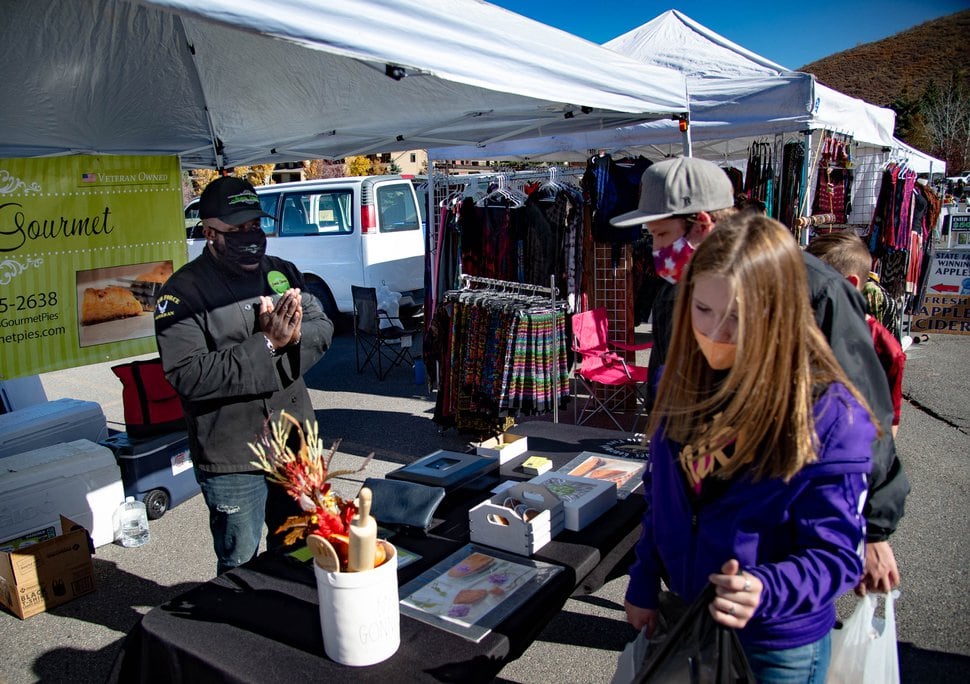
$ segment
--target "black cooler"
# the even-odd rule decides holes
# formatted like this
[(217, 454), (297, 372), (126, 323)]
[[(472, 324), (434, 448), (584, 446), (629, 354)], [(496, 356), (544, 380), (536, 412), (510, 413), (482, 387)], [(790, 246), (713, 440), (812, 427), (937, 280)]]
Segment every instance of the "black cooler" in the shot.
[(189, 452), (187, 432), (181, 431), (139, 439), (129, 438), (128, 433), (115, 433), (100, 443), (112, 450), (120, 468), (125, 495), (144, 502), (150, 519), (160, 518), (168, 509), (174, 507), (191, 498), (201, 491), (195, 478), (192, 461)]

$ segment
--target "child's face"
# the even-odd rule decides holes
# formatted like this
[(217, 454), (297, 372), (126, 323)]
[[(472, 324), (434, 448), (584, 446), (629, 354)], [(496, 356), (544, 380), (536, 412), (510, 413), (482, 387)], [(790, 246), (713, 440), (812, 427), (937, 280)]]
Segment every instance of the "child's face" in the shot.
[(728, 278), (715, 274), (700, 274), (695, 278), (691, 301), (691, 314), (692, 324), (695, 330), (717, 342), (737, 344), (738, 317), (737, 305), (732, 284)]
[(687, 233), (687, 223), (685, 219), (681, 217), (672, 217), (670, 218), (649, 222), (645, 224), (653, 239), (653, 250), (659, 250), (670, 246)]

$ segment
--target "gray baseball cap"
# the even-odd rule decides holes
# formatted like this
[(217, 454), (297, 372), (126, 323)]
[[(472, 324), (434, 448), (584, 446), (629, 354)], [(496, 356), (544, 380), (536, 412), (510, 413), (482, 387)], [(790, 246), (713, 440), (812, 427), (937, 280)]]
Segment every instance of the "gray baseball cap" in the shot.
[(673, 216), (693, 214), (703, 211), (713, 211), (734, 206), (734, 195), (732, 183), (725, 172), (712, 162), (690, 157), (678, 157), (653, 164), (642, 175), (638, 209), (612, 218), (610, 222), (613, 226), (624, 227), (669, 218)]

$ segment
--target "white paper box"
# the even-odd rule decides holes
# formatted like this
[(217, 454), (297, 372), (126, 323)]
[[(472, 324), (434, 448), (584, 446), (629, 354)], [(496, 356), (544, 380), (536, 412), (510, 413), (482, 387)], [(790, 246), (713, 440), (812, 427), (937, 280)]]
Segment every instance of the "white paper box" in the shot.
[(526, 452), (528, 448), (528, 436), (514, 434), (506, 432), (499, 436), (491, 438), (482, 442), (476, 446), (476, 454), (499, 460), (500, 465)]
[(87, 440), (77, 440), (58, 444), (0, 459), (0, 541), (17, 537), (58, 523), (60, 513), (77, 522), (90, 531), (95, 547), (110, 543), (114, 540), (113, 513), (125, 498), (120, 470), (111, 449)]
[(580, 530), (614, 506), (617, 500), (617, 488), (614, 482), (572, 476), (556, 471), (551, 471), (532, 478), (529, 482), (535, 484), (542, 484), (562, 501), (565, 514), (565, 528), (574, 531)]
[(34, 405), (5, 414), (0, 414), (0, 458), (74, 440), (84, 439), (94, 442), (100, 442), (108, 437), (107, 421), (99, 403), (68, 398), (64, 398)]
[[(564, 529), (565, 516), (561, 502), (545, 488), (527, 483), (518, 483), (469, 510), (470, 541), (529, 557)], [(510, 498), (520, 501), (528, 507), (540, 511), (538, 515), (527, 521), (502, 504)]]

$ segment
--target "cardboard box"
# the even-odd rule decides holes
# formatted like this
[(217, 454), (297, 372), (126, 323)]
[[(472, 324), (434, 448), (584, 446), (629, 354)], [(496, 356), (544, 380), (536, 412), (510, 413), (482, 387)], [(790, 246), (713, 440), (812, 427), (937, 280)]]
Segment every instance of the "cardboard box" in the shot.
[(84, 528), (62, 515), (59, 520), (62, 533), (55, 538), (9, 552), (0, 552), (0, 602), (22, 620), (72, 600), (77, 597), (94, 591), (94, 576), (91, 558), (92, 548), (89, 534)]
[(571, 476), (557, 471), (544, 473), (528, 481), (531, 483), (543, 485), (563, 502), (565, 517), (565, 528), (574, 531), (581, 530), (606, 511), (613, 507), (617, 500), (616, 482)]
[(12, 539), (59, 523), (58, 516), (62, 514), (84, 526), (91, 534), (95, 547), (110, 543), (115, 539), (113, 515), (125, 498), (120, 469), (111, 450), (83, 438), (0, 459), (0, 541)]
[[(471, 541), (525, 556), (530, 556), (556, 536), (564, 527), (564, 510), (561, 502), (544, 487), (526, 483), (518, 483), (469, 510), (469, 524)], [(532, 509), (539, 512), (527, 520), (505, 504), (510, 499), (520, 503), (522, 509)]]
[(495, 437), (483, 441), (475, 446), (478, 455), (499, 460), (499, 464), (504, 464), (510, 460), (526, 452), (528, 448), (528, 437), (505, 432)]

